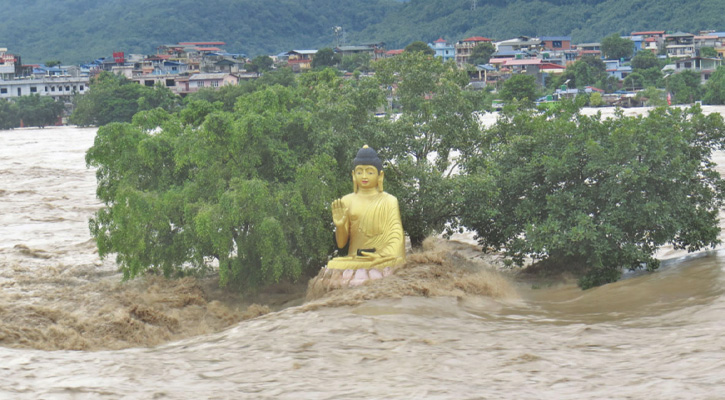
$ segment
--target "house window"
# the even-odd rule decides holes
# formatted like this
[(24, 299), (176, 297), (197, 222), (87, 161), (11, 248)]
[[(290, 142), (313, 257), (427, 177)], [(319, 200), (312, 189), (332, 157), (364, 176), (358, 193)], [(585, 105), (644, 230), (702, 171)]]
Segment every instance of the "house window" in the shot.
[(6, 94), (8, 93), (8, 89), (6, 88), (0, 88), (0, 94)]
[(80, 85), (80, 91), (84, 91), (84, 85)]
[(197, 84), (198, 87), (203, 87), (205, 86), (205, 82), (203, 81), (199, 81)]
[(30, 89), (30, 93), (37, 93), (37, 87), (31, 87)]
[(145, 86), (150, 87), (154, 86), (154, 81), (152, 80), (145, 80), (144, 83)]
[(174, 87), (175, 85), (175, 80), (173, 79), (166, 79), (166, 86), (169, 87)]
[(217, 87), (219, 86), (219, 82), (217, 81), (212, 81), (211, 84), (212, 87)]
[(66, 86), (65, 89), (66, 91), (70, 91), (70, 86)]
[(557, 48), (561, 48), (562, 46), (562, 41), (553, 41), (552, 43), (552, 47)]
[(52, 86), (51, 89), (52, 92), (55, 92), (56, 88), (55, 86)]
[(49, 89), (46, 85), (45, 90), (46, 93), (47, 91), (48, 93)]
[(690, 69), (692, 67), (692, 63), (690, 62), (685, 62), (684, 65), (685, 68)]

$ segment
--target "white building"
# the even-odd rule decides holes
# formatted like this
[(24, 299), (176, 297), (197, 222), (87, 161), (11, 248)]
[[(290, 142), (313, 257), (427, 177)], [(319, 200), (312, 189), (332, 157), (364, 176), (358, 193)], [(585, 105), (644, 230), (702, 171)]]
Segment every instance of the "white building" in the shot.
[(23, 78), (7, 80), (0, 80), (0, 98), (11, 98), (37, 94), (41, 96), (50, 96), (57, 100), (62, 99), (68, 101), (72, 95), (85, 93), (88, 89), (89, 85), (89, 78), (81, 76), (76, 77), (64, 76), (51, 76), (53, 77), (31, 78)]

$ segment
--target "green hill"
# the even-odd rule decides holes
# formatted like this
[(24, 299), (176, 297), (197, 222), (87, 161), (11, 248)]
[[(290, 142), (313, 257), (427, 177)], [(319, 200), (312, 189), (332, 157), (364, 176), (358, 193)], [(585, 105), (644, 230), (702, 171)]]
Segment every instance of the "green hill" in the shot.
[(24, 63), (34, 63), (57, 58), (66, 63), (79, 63), (120, 51), (131, 53), (153, 53), (158, 45), (186, 41), (224, 41), (226, 50), (250, 55), (273, 54), (292, 49), (328, 47), (335, 43), (333, 26), (343, 26), (348, 44), (385, 41), (389, 48), (400, 48), (415, 40), (432, 41), (441, 36), (452, 41), (475, 35), (504, 39), (519, 35), (570, 35), (574, 43), (596, 41), (612, 33), (627, 34), (634, 30), (660, 30), (696, 32), (701, 29), (725, 30), (725, 0), (410, 0), (207, 0), (202, 2), (187, 0), (62, 0), (0, 0), (3, 22), (0, 26), (0, 46), (23, 56)]

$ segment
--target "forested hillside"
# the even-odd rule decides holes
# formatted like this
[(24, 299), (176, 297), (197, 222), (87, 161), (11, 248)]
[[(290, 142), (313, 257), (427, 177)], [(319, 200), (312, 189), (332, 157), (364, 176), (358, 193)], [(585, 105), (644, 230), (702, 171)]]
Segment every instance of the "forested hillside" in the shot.
[(446, 38), (455, 40), (475, 35), (504, 39), (519, 35), (538, 36), (571, 35), (573, 43), (597, 41), (615, 32), (624, 35), (640, 30), (697, 31), (703, 29), (725, 30), (725, 2), (720, 0), (476, 0), (412, 0), (395, 9), (380, 23), (369, 26), (360, 33), (363, 38), (378, 37), (384, 41), (402, 46), (414, 40), (433, 41), (442, 35)]
[(408, 1), (388, 0), (207, 0), (203, 2), (188, 0), (63, 0), (0, 0), (0, 8), (3, 22), (0, 26), (0, 46), (22, 55), (25, 63), (59, 59), (66, 63), (76, 63), (107, 55), (116, 50), (137, 53), (152, 53), (157, 45), (183, 41), (221, 40), (226, 42), (228, 51), (245, 53), (251, 56), (276, 53), (296, 48), (316, 48), (335, 44), (333, 26), (343, 26), (349, 44), (384, 40), (390, 48), (398, 48), (416, 40), (431, 41), (441, 36), (453, 41), (473, 35), (502, 39), (518, 35), (571, 35), (574, 43), (596, 41), (612, 33), (627, 34), (634, 30), (696, 31), (702, 29), (725, 30), (725, 1), (717, 0), (415, 0)]
[(0, 46), (22, 55), (24, 63), (41, 62), (50, 59), (59, 59), (65, 63), (77, 63), (103, 56), (110, 56), (113, 51), (124, 51), (128, 53), (153, 53), (158, 45), (187, 41), (224, 41), (226, 51), (246, 53), (251, 56), (332, 44), (334, 40), (333, 26), (341, 26), (350, 31), (359, 31), (372, 24), (380, 22), (399, 3), (392, 0), (117, 0), (95, 0), (0, 0)]

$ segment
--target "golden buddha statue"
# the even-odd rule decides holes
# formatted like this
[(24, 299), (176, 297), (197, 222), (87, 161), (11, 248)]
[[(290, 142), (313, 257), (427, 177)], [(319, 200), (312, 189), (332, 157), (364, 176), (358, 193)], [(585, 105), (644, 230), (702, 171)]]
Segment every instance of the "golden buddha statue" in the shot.
[(405, 239), (397, 199), (393, 196), (383, 191), (384, 174), (381, 161), (374, 150), (365, 145), (357, 154), (354, 160), (352, 173), (354, 192), (332, 202), (332, 217), (336, 228), (335, 235), (338, 248), (349, 246), (347, 256), (333, 258), (327, 265), (327, 270), (346, 270), (342, 275), (343, 284), (354, 285), (368, 279), (376, 279), (390, 274), (391, 269), (405, 263)]

